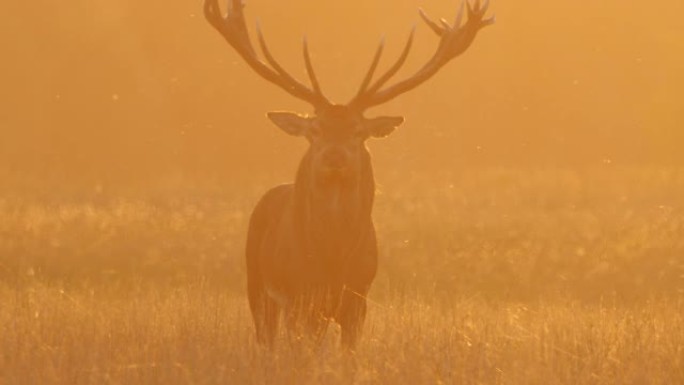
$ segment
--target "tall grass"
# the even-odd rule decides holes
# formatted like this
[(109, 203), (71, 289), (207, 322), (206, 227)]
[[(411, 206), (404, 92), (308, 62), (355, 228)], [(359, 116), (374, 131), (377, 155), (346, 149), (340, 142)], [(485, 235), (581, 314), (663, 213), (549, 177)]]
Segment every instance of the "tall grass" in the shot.
[(115, 293), (93, 290), (72, 290), (38, 284), (20, 290), (4, 287), (0, 290), (3, 306), (0, 310), (2, 357), (0, 361), (0, 382), (10, 384), (435, 384), (676, 384), (684, 382), (684, 307), (680, 301), (657, 301), (630, 307), (608, 302), (587, 305), (573, 301), (530, 303), (487, 301), (477, 298), (459, 298), (448, 304), (399, 297), (373, 305), (362, 342), (355, 353), (345, 352), (337, 347), (338, 329), (332, 326), (322, 345), (315, 346), (282, 336), (273, 352), (256, 347), (244, 297), (206, 287), (200, 284), (174, 289), (154, 287)]
[(244, 291), (243, 245), (249, 212), (266, 185), (182, 187), (166, 185), (124, 192), (98, 188), (75, 194), (46, 191), (18, 193), (4, 186), (0, 204), (0, 384), (318, 384), (424, 384), (684, 384), (684, 171), (647, 168), (603, 168), (580, 170), (553, 169), (523, 170), (484, 169), (429, 175), (391, 173), (379, 180), (375, 211), (381, 254), (380, 271), (369, 297), (370, 314), (361, 344), (354, 354), (337, 349), (339, 331), (333, 324), (320, 347), (281, 336), (274, 352), (256, 347)]

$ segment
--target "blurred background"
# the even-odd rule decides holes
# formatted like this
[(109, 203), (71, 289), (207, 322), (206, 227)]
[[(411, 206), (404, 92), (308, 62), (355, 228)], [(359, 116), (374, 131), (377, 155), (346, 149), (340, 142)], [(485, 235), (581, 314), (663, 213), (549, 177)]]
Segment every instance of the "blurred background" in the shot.
[[(264, 117), (267, 111), (282, 109), (310, 112), (310, 108), (253, 74), (203, 18), (201, 1), (74, 0), (67, 3), (40, 0), (29, 2), (4, 2), (0, 41), (5, 50), (0, 65), (0, 172), (5, 188), (25, 184), (103, 188), (166, 181), (212, 180), (229, 186), (259, 177), (277, 182), (290, 180), (306, 143), (285, 136)], [(653, 3), (606, 0), (598, 2), (521, 0), (516, 2), (494, 1), (489, 12), (497, 16), (496, 26), (483, 30), (467, 53), (444, 68), (435, 78), (414, 91), (368, 113), (372, 114), (403, 114), (407, 121), (390, 139), (370, 143), (379, 180), (389, 170), (422, 173), (482, 166), (505, 167), (573, 167), (631, 165), (679, 166), (684, 164), (684, 105), (684, 25), (680, 19), (684, 2), (669, 0)], [(454, 20), (457, 0), (290, 0), (249, 0), (245, 14), (252, 29), (258, 17), (275, 56), (292, 73), (306, 81), (300, 41), (306, 33), (317, 72), (327, 95), (341, 104), (353, 96), (369, 64), (380, 37), (387, 36), (387, 46), (381, 69), (389, 66), (398, 55), (413, 24), (418, 26), (415, 46), (399, 79), (409, 75), (427, 60), (438, 40), (420, 20), (416, 9), (422, 6), (429, 15)]]
[[(417, 89), (371, 111), (368, 115), (404, 115), (407, 122), (386, 140), (369, 141), (379, 189), (374, 211), (380, 243), (381, 267), (373, 295), (417, 288), (424, 293), (489, 293), (498, 297), (561, 293), (596, 298), (596, 293), (683, 295), (684, 291), (684, 135), (684, 22), (684, 2), (672, 0), (658, 2), (520, 0), (515, 2), (493, 1), (490, 12), (498, 22), (480, 33), (471, 49)], [(80, 282), (136, 277), (186, 280), (212, 278), (242, 294), (244, 284), (243, 247), (249, 213), (266, 188), (293, 179), (296, 165), (305, 150), (306, 140), (288, 137), (264, 117), (271, 109), (310, 112), (310, 107), (256, 76), (204, 19), (201, 1), (72, 0), (68, 3), (40, 0), (31, 2), (8, 1), (0, 7), (6, 19), (0, 26), (0, 42), (4, 48), (0, 71), (0, 279), (53, 279)], [(420, 6), (432, 17), (453, 20), (459, 6), (457, 0), (290, 0), (247, 0), (246, 16), (251, 29), (259, 19), (274, 56), (293, 74), (305, 81), (301, 36), (307, 35), (317, 73), (328, 96), (341, 104), (349, 100), (359, 86), (382, 35), (388, 40), (380, 70), (388, 68), (399, 54), (413, 25), (417, 25), (416, 41), (408, 61), (397, 79), (411, 75), (432, 55), (438, 40), (417, 15)]]

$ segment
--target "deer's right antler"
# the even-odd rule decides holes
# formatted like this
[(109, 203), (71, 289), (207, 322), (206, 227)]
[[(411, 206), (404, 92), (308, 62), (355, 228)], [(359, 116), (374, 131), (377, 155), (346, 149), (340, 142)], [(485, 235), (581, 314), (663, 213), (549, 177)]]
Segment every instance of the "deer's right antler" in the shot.
[(311, 63), (307, 44), (305, 39), (303, 46), (304, 57), (308, 75), (312, 84), (313, 90), (298, 81), (286, 71), (274, 58), (270, 52), (258, 24), (257, 29), (258, 40), (268, 65), (261, 61), (258, 57), (251, 43), (245, 21), (243, 11), (244, 5), (241, 0), (229, 0), (227, 16), (222, 15), (217, 0), (204, 0), (204, 13), (207, 20), (225, 39), (252, 69), (265, 79), (281, 88), (293, 96), (311, 104), (316, 108), (330, 105), (330, 103), (322, 93)]

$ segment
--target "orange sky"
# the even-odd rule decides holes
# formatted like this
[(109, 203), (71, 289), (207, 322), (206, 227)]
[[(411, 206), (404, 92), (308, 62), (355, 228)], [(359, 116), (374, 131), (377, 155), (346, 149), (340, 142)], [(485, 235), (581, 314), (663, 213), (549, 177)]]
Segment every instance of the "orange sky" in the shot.
[[(126, 180), (178, 172), (225, 176), (243, 174), (245, 169), (262, 174), (290, 175), (306, 144), (282, 134), (265, 119), (265, 112), (284, 108), (307, 112), (309, 108), (253, 74), (201, 16), (201, 1), (75, 0), (67, 3), (50, 1), (6, 2), (0, 36), (5, 52), (0, 67), (3, 87), (0, 116), (0, 173)], [(491, 7), (498, 24), (481, 32), (472, 48), (421, 88), (371, 112), (381, 114), (403, 114), (408, 121), (390, 139), (369, 144), (376, 155), (376, 168), (411, 167), (422, 169), (483, 165), (592, 165), (609, 159), (616, 164), (651, 163), (683, 165), (684, 125), (684, 24), (679, 19), (684, 12), (684, 1), (668, 0), (655, 3), (608, 0), (597, 2), (520, 0), (515, 2), (493, 1)], [(454, 18), (456, 1), (322, 0), (248, 0), (247, 17), (251, 26), (258, 16), (275, 55), (290, 71), (305, 80), (300, 46), (302, 34), (307, 34), (318, 75), (328, 96), (344, 103), (357, 88), (382, 34), (387, 38), (384, 66), (394, 60), (413, 24), (418, 24), (415, 46), (401, 78), (422, 64), (433, 50), (437, 39), (420, 21), (416, 11), (420, 5), (433, 17)]]

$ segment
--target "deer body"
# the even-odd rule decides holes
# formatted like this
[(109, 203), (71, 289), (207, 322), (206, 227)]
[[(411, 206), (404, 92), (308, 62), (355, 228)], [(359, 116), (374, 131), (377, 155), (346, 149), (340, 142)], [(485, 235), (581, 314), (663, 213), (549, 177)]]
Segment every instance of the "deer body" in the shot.
[(273, 121), (288, 133), (307, 137), (312, 144), (300, 163), (294, 184), (279, 186), (269, 191), (257, 205), (250, 221), (246, 251), (250, 308), (254, 316), (258, 340), (269, 344), (273, 342), (280, 313), (284, 311), (288, 323), (297, 324), (311, 335), (319, 336), (330, 318), (341, 324), (343, 344), (353, 345), (366, 313), (366, 296), (377, 269), (377, 248), (375, 232), (371, 216), (375, 188), (370, 155), (365, 145), (366, 136), (386, 134), (401, 122), (402, 118), (377, 118), (370, 123), (343, 106), (330, 106), (312, 119), (287, 113), (273, 113), (269, 115)]
[[(307, 197), (298, 185), (305, 181), (299, 177), (294, 184), (279, 186), (269, 191), (257, 205), (250, 221), (246, 251), (249, 301), (254, 318), (259, 341), (272, 345), (281, 311), (290, 324), (298, 323), (310, 334), (316, 337), (320, 335), (329, 319), (334, 319), (341, 324), (343, 342), (348, 345), (354, 341), (365, 316), (366, 308), (365, 298), (377, 270), (377, 248), (375, 234), (370, 214), (362, 214), (359, 207), (350, 207), (349, 200), (357, 200), (356, 196), (328, 196), (329, 201), (316, 208), (313, 199), (322, 200), (326, 197)], [(334, 208), (326, 205), (342, 204), (346, 207)], [(347, 194), (350, 192), (331, 192), (331, 194)], [(367, 201), (357, 203), (367, 205)]]
[(462, 25), (463, 7), (453, 26), (442, 20), (440, 25), (433, 22), (421, 11), (421, 15), (428, 25), (441, 39), (435, 55), (413, 76), (390, 86), (384, 86), (399, 70), (405, 61), (413, 41), (412, 33), (399, 59), (377, 81), (373, 79), (384, 45), (380, 45), (355, 98), (346, 105), (332, 104), (322, 93), (304, 41), (304, 59), (312, 88), (303, 85), (284, 70), (272, 56), (259, 29), (258, 38), (267, 64), (257, 57), (246, 30), (242, 0), (229, 0), (228, 16), (222, 16), (216, 0), (205, 0), (204, 10), (206, 18), (256, 73), (295, 97), (311, 104), (314, 108), (313, 116), (304, 116), (289, 112), (272, 112), (267, 115), (277, 126), (290, 135), (306, 138), (310, 145), (299, 166), (294, 184), (282, 185), (272, 189), (264, 195), (254, 210), (250, 220), (246, 251), (248, 291), (249, 302), (259, 342), (273, 344), (280, 317), (284, 314), (289, 330), (319, 338), (330, 320), (334, 320), (341, 325), (343, 346), (354, 347), (366, 315), (366, 296), (377, 271), (377, 246), (374, 226), (371, 218), (375, 188), (370, 155), (365, 144), (368, 138), (384, 138), (403, 122), (403, 117), (366, 118), (363, 113), (369, 108), (384, 103), (418, 86), (436, 74), (447, 62), (463, 53), (470, 45), (480, 29), (493, 23), (493, 19), (483, 19), (488, 6), (476, 0), (474, 6), (467, 2), (469, 19)]

